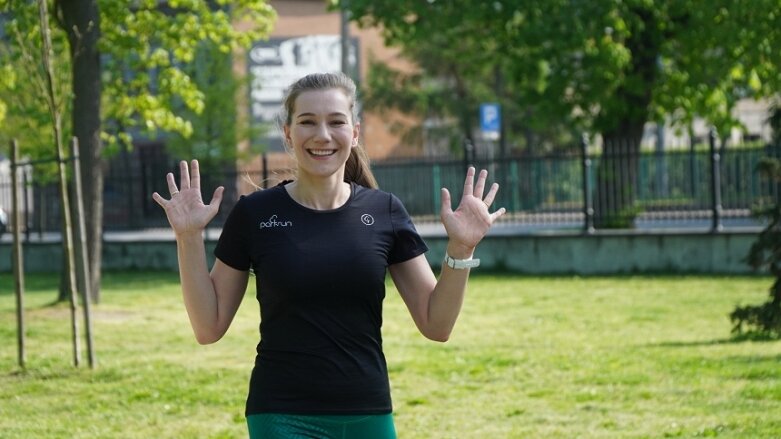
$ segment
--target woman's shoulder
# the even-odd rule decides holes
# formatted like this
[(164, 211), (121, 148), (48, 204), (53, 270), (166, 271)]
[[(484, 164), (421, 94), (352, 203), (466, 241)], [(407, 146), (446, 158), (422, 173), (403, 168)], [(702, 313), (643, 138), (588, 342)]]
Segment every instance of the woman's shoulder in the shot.
[(282, 184), (268, 188), (258, 188), (257, 190), (244, 194), (240, 195), (236, 203), (236, 207), (243, 209), (250, 209), (259, 207), (271, 202), (277, 201), (285, 195), (285, 190)]
[(386, 191), (379, 188), (371, 188), (360, 185), (354, 182), (354, 192), (357, 197), (362, 197), (370, 199), (382, 199), (387, 200), (391, 197), (395, 196), (391, 193)]
[(364, 203), (369, 203), (389, 209), (390, 211), (394, 211), (404, 204), (402, 202), (394, 193), (378, 188), (370, 188), (362, 186), (356, 184), (356, 191), (355, 189), (356, 198)]

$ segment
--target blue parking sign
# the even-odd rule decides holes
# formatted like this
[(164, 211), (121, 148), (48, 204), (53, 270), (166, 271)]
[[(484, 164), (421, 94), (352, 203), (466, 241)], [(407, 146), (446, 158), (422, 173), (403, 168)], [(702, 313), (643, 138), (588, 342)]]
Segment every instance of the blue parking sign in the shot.
[(500, 104), (496, 103), (485, 103), (480, 105), (480, 122), (481, 130), (484, 136), (485, 137), (491, 139), (498, 139), (500, 134), (501, 114)]

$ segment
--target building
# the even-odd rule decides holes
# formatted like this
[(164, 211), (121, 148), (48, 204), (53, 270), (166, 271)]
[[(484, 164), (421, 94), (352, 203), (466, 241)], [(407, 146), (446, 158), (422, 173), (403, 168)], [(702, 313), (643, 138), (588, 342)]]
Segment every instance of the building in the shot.
[[(278, 18), (269, 40), (256, 42), (245, 58), (236, 64), (240, 73), (248, 73), (250, 85), (247, 102), (242, 104), (252, 121), (267, 128), (263, 138), (250, 141), (265, 143), (266, 157), (256, 157), (244, 165), (245, 169), (252, 170), (262, 169), (264, 158), (269, 169), (281, 169), (293, 165), (290, 156), (281, 143), (279, 126), (275, 122), (285, 88), (296, 79), (308, 73), (323, 71), (339, 71), (342, 67), (341, 41), (343, 21), (340, 11), (329, 11), (326, 0), (271, 0), (270, 4), (277, 12)], [(348, 57), (350, 74), (358, 84), (366, 77), (371, 59), (386, 63), (395, 67), (403, 66), (407, 63), (399, 57), (398, 50), (386, 47), (378, 29), (362, 29), (351, 22), (347, 27), (350, 51)], [(383, 116), (369, 112), (361, 112), (361, 130), (362, 144), (372, 160), (380, 160), (393, 155), (408, 154), (398, 135), (394, 134)], [(240, 148), (248, 148), (246, 141)]]

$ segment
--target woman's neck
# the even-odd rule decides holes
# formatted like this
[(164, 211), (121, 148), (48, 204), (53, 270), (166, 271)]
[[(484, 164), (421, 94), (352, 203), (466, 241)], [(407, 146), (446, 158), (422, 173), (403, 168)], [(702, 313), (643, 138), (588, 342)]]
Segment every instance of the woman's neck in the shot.
[(334, 180), (313, 182), (305, 178), (300, 178), (284, 186), (288, 193), (296, 202), (308, 208), (316, 210), (330, 210), (338, 208), (345, 204), (351, 195), (351, 185), (343, 181), (338, 181)]

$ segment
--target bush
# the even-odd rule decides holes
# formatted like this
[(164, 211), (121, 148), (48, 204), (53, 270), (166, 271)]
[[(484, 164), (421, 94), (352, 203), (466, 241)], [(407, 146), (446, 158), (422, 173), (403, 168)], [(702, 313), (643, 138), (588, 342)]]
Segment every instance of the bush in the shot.
[[(742, 336), (755, 336), (775, 338), (781, 338), (781, 201), (777, 200), (773, 206), (756, 209), (755, 215), (768, 220), (768, 224), (750, 248), (746, 261), (753, 269), (761, 269), (766, 268), (776, 279), (769, 291), (770, 298), (766, 303), (759, 305), (738, 306), (730, 315), (730, 319), (733, 324), (732, 333)], [(771, 178), (777, 183), (781, 183), (781, 161), (774, 158), (763, 158), (758, 165), (758, 172)]]

